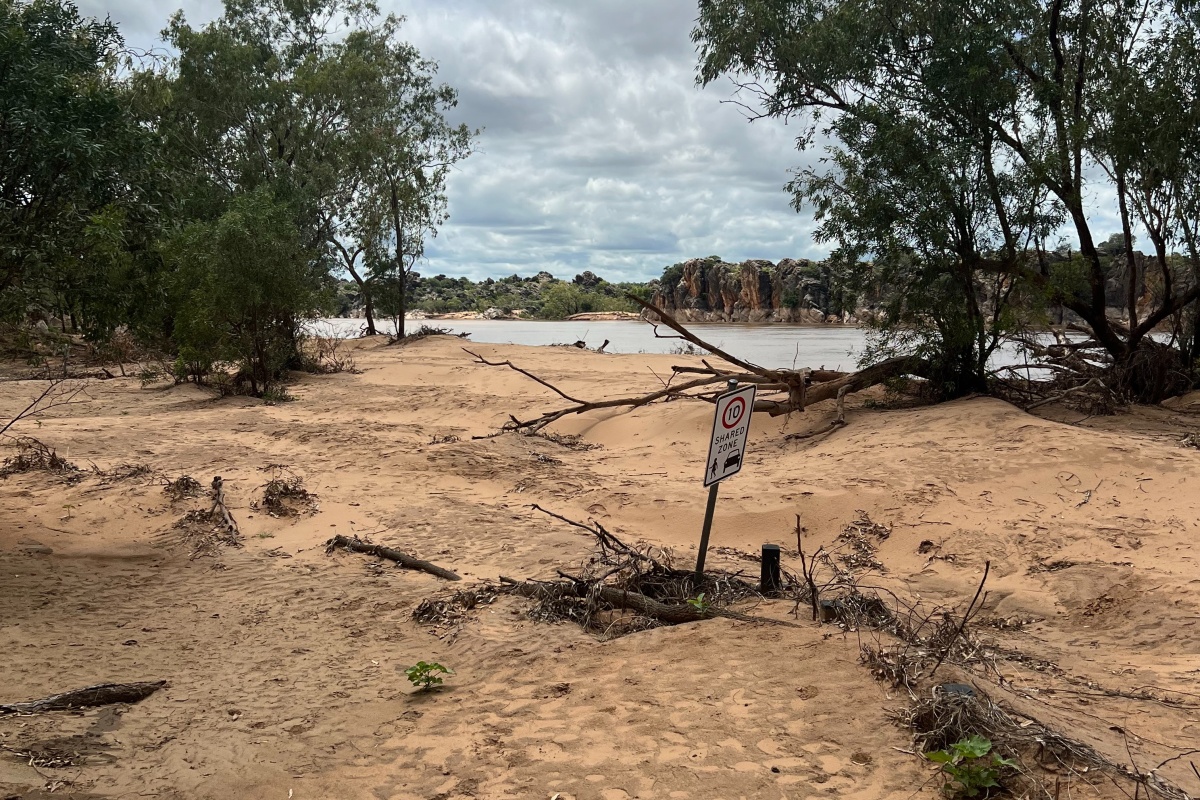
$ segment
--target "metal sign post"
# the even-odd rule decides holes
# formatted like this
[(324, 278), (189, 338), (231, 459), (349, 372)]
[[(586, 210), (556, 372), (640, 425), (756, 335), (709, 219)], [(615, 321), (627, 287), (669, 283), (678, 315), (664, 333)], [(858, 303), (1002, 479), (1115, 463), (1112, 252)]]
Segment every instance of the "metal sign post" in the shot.
[(741, 470), (744, 460), (749, 426), (756, 395), (756, 387), (753, 383), (739, 389), (737, 380), (729, 379), (729, 391), (717, 397), (712, 437), (706, 463), (704, 486), (709, 486), (709, 493), (695, 570), (695, 582), (699, 584), (703, 574), (719, 486), (720, 482), (736, 474)]

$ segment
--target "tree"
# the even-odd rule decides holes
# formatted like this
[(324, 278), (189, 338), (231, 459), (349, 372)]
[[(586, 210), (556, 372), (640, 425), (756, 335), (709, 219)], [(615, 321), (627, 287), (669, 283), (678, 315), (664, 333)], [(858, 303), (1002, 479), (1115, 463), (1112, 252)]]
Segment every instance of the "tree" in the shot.
[(117, 74), (123, 42), (112, 22), (82, 17), (72, 3), (61, 0), (0, 0), (0, 303), (4, 317), (18, 317), (34, 306), (47, 306), (87, 327), (96, 322), (109, 329), (130, 311), (129, 272), (138, 266), (132, 251), (147, 252), (145, 231), (153, 229), (154, 209), (150, 207), (153, 149), (151, 136), (130, 115), (128, 97)]
[(313, 315), (331, 300), (332, 289), (322, 251), (306, 245), (289, 206), (276, 200), (267, 187), (237, 196), (218, 220), (193, 222), (167, 241), (164, 252), (174, 270), (172, 287), (177, 311), (175, 334), (182, 361), (200, 374), (223, 362), (233, 362), (256, 395), (268, 393), (284, 372), (292, 352), (295, 320)]
[(367, 256), (369, 279), (358, 281), (366, 294), (374, 283), (388, 283), (398, 338), (405, 336), (404, 316), (408, 306), (408, 283), (415, 266), (424, 253), (426, 237), (433, 237), (447, 217), (446, 182), (454, 164), (471, 154), (473, 134), (465, 124), (450, 125), (444, 113), (457, 104), (457, 94), (450, 86), (434, 83), (435, 63), (421, 59), (414, 47), (396, 42), (397, 19), (391, 17), (374, 35), (381, 68), (375, 75), (374, 102), (359, 108), (354, 127), (363, 134), (357, 156), (362, 169), (347, 206), (355, 221), (356, 240)]
[(576, 285), (562, 282), (557, 282), (543, 295), (541, 314), (544, 318), (560, 320), (576, 314), (581, 313), (585, 310), (585, 292)]
[[(188, 225), (193, 221), (216, 223), (243, 198), (263, 190), (275, 205), (291, 214), (290, 227), (300, 239), (292, 251), (297, 281), (307, 281), (315, 264), (329, 270), (331, 260), (313, 255), (334, 244), (332, 210), (356, 172), (353, 110), (368, 102), (372, 87), (361, 81), (364, 65), (353, 57), (351, 42), (358, 42), (355, 26), (375, 13), (373, 6), (345, 0), (227, 0), (223, 16), (198, 30), (191, 27), (180, 12), (171, 18), (165, 37), (179, 54), (164, 71), (143, 80), (142, 93), (161, 102), (152, 110), (171, 155), (177, 202), (173, 210), (177, 224)], [(289, 360), (297, 361), (295, 323)], [(359, 253), (353, 248), (342, 256), (356, 262)], [(192, 316), (187, 308), (177, 312)]]
[[(1112, 382), (1136, 399), (1152, 400), (1185, 387), (1195, 370), (1182, 346), (1169, 352), (1147, 336), (1166, 321), (1179, 330), (1200, 299), (1200, 262), (1194, 254), (1195, 218), (1183, 210), (1197, 203), (1197, 106), (1192, 100), (1199, 86), (1197, 15), (1165, 1), (1097, 3), (1092, 0), (1001, 0), (984, 8), (968, 0), (940, 1), (702, 0), (694, 37), (700, 49), (700, 81), (708, 83), (728, 73), (761, 103), (761, 115), (803, 118), (802, 148), (828, 135), (836, 162), (829, 173), (803, 175), (791, 185), (798, 204), (812, 203), (845, 221), (823, 230), (859, 256), (880, 257), (881, 231), (917, 207), (889, 201), (890, 190), (840, 178), (848, 162), (878, 153), (894, 137), (922, 136), (887, 173), (905, 195), (918, 187), (904, 177), (919, 175), (938, 204), (930, 208), (933, 227), (908, 230), (896, 243), (909, 250), (909, 262), (960, 284), (968, 317), (976, 317), (964, 287), (991, 274), (999, 291), (1033, 291), (1075, 313), (1109, 363)], [(1089, 217), (1109, 193), (1093, 192), (1088, 173), (1095, 164), (1106, 170), (1124, 229), (1125, 322), (1110, 313), (1106, 300), (1114, 268), (1096, 247)], [(1131, 221), (1141, 222), (1154, 246), (1159, 288), (1144, 309), (1138, 306)], [(1058, 266), (1047, 255), (1047, 239), (1061, 217), (1073, 237), (1076, 258)], [(938, 159), (947, 144), (958, 158)], [(1172, 258), (1173, 247), (1183, 247), (1188, 255)], [(1145, 120), (1156, 122), (1147, 135)]]

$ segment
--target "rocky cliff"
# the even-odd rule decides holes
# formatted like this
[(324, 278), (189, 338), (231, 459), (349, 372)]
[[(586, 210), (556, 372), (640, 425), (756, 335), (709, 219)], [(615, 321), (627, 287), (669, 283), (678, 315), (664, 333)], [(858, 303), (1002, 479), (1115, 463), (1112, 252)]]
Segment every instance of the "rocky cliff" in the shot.
[(765, 260), (749, 260), (736, 265), (712, 257), (705, 259), (694, 259), (669, 267), (664, 274), (653, 297), (654, 304), (685, 322), (785, 322), (798, 323), (853, 322), (853, 298), (843, 291), (835, 274), (826, 264), (804, 260), (783, 259), (776, 264)]

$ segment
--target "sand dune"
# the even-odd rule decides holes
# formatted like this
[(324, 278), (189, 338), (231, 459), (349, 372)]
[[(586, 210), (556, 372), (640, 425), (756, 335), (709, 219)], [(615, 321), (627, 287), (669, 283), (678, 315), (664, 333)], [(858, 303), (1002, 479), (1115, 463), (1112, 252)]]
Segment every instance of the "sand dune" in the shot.
[[(706, 496), (701, 481), (712, 407), (687, 401), (566, 418), (554, 429), (599, 447), (575, 451), (538, 437), (486, 436), (508, 419), (557, 407), (557, 397), (516, 372), (477, 365), (454, 338), (434, 337), (397, 350), (376, 341), (357, 344), (359, 374), (299, 377), (293, 404), (217, 398), (193, 386), (142, 387), (132, 378), (95, 383), (90, 400), (21, 427), (88, 471), (76, 481), (38, 471), (0, 481), (0, 703), (105, 681), (167, 680), (170, 686), (137, 705), (82, 713), (0, 718), (0, 795), (17, 796), (232, 798), (665, 798), (934, 797), (939, 783), (889, 714), (907, 700), (859, 665), (860, 636), (833, 626), (769, 627), (715, 619), (602, 641), (572, 625), (526, 619), (527, 602), (506, 597), (480, 609), (456, 630), (432, 629), (411, 619), (416, 604), (452, 589), (437, 578), (322, 548), (331, 534), (363, 534), (453, 569), (469, 582), (506, 576), (547, 578), (593, 553), (590, 537), (529, 509), (534, 502), (576, 519), (595, 518), (623, 538), (671, 548), (685, 566), (693, 561)], [(772, 542), (794, 551), (797, 513), (814, 544), (830, 544), (860, 512), (893, 529), (877, 554), (886, 571), (874, 582), (929, 605), (965, 606), (990, 560), (989, 596), (980, 619), (996, 642), (996, 676), (944, 675), (971, 681), (996, 699), (1143, 771), (1200, 745), (1199, 628), (1200, 451), (1178, 441), (1200, 427), (1193, 401), (1080, 424), (1069, 411), (1039, 419), (993, 399), (974, 398), (931, 407), (884, 411), (852, 403), (847, 427), (819, 440), (787, 441), (784, 435), (823, 426), (834, 412), (821, 405), (787, 419), (754, 418), (746, 468), (721, 489), (709, 565), (758, 570), (737, 557)], [(472, 345), (481, 354), (511, 359), (572, 392), (592, 398), (654, 388), (681, 356), (608, 356), (566, 348)], [(206, 498), (169, 502), (159, 477), (223, 478), (246, 544), (197, 556), (177, 521)], [(276, 518), (254, 508), (272, 465), (284, 465), (318, 496), (318, 513)], [(401, 671), (421, 659), (441, 661), (456, 672), (439, 693), (415, 694)], [(40, 389), (30, 382), (0, 384), (0, 414), (12, 414)], [(1196, 795), (1200, 785), (1184, 756), (1162, 766), (1160, 775)], [(1071, 797), (1124, 797), (1111, 780), (1073, 784)], [(72, 764), (35, 767), (17, 753), (59, 754)], [(768, 600), (754, 612), (790, 620), (791, 602)], [(122, 479), (112, 473), (120, 465), (147, 465), (153, 472)], [(1122, 697), (1145, 688), (1159, 701)]]

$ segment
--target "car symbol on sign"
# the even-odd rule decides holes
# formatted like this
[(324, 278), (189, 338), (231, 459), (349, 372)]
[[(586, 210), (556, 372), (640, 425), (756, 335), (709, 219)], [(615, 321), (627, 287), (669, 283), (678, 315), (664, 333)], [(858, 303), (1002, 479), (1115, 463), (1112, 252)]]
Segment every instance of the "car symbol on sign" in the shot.
[(724, 464), (724, 470), (728, 470), (733, 467), (739, 465), (741, 458), (740, 451), (734, 451), (726, 460)]

